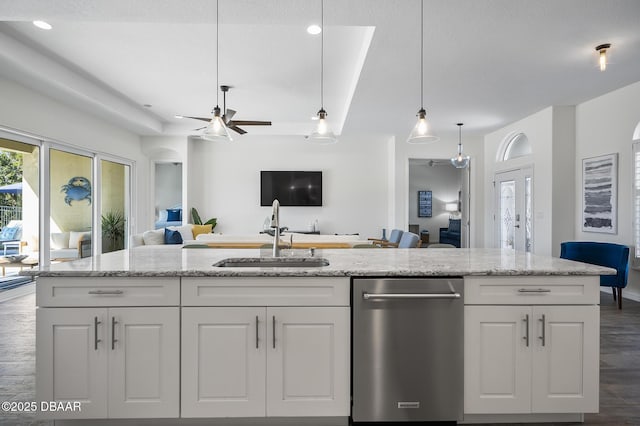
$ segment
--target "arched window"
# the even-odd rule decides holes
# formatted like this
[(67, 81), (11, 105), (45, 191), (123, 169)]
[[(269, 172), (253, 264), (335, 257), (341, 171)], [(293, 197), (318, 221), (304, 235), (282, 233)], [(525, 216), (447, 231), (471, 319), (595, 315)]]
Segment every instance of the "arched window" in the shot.
[(512, 135), (506, 144), (502, 161), (505, 161), (524, 156), (528, 155), (532, 153), (531, 145), (527, 137), (524, 133), (520, 132)]

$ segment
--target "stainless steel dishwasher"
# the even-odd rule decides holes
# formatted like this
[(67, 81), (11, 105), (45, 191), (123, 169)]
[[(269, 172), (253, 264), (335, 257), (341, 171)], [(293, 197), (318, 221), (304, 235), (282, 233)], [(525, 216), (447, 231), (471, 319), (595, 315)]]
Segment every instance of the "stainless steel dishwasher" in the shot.
[(397, 278), (393, 279), (353, 278), (352, 395), (353, 399), (352, 418), (354, 422), (379, 422), (419, 421), (456, 422), (462, 419), (463, 407), (463, 278)]

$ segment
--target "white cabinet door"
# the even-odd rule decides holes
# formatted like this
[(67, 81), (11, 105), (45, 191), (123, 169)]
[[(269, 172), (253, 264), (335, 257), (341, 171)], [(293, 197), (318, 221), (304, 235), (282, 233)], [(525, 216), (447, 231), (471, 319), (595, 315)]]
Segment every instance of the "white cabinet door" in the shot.
[(531, 306), (465, 306), (465, 393), (464, 412), (470, 414), (527, 413), (531, 412), (531, 347), (535, 341), (528, 330), (527, 322), (532, 323)]
[(106, 349), (109, 354), (109, 418), (126, 418), (179, 417), (179, 340), (179, 307), (149, 307), (147, 308), (109, 308), (107, 323), (109, 334)]
[(36, 394), (36, 401), (80, 401), (82, 412), (46, 412), (47, 418), (107, 418), (107, 352), (105, 348), (107, 337), (105, 322), (107, 321), (107, 309), (57, 308), (39, 308), (36, 312), (36, 342), (36, 373), (37, 377)]
[(350, 412), (350, 349), (349, 307), (293, 307), (271, 308), (267, 309), (267, 416), (348, 416)]
[(599, 380), (599, 306), (533, 306), (534, 321), (532, 325), (536, 336), (533, 352), (533, 411), (541, 413), (581, 413), (598, 412), (599, 406), (598, 384)]
[(182, 417), (248, 417), (265, 416), (265, 307), (199, 308), (195, 307), (182, 309)]

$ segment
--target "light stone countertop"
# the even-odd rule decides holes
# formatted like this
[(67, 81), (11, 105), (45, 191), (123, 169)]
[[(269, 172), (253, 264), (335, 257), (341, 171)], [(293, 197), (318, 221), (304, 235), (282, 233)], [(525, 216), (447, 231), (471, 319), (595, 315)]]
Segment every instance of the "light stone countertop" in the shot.
[[(216, 267), (212, 265), (226, 258), (271, 257), (271, 249), (216, 249), (204, 248), (183, 249), (179, 246), (160, 246), (138, 247), (74, 261), (56, 264), (42, 270), (23, 270), (20, 275), (51, 277), (79, 276), (110, 277), (187, 276), (193, 277), (206, 276), (383, 276), (481, 276), (485, 275), (506, 276), (583, 275), (603, 275), (616, 274), (614, 269), (580, 263), (548, 256), (539, 256), (511, 250), (489, 249), (391, 249), (317, 249), (314, 257), (327, 259), (330, 265), (321, 267)], [(282, 257), (309, 257), (309, 250), (282, 250)]]

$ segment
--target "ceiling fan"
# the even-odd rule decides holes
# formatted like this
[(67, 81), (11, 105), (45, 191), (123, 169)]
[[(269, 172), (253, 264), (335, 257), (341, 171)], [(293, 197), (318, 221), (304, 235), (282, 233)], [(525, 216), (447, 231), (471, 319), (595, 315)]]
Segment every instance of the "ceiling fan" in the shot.
[[(222, 85), (219, 87), (223, 93), (223, 105), (224, 115), (222, 115), (222, 119), (227, 127), (241, 135), (247, 133), (246, 131), (239, 127), (240, 126), (264, 125), (268, 126), (272, 125), (271, 121), (243, 120), (231, 120), (236, 113), (236, 110), (228, 109), (226, 107), (226, 94), (232, 86)], [(212, 120), (210, 118), (187, 116), (182, 117), (209, 122)], [(205, 128), (205, 126), (194, 130), (200, 130)]]

